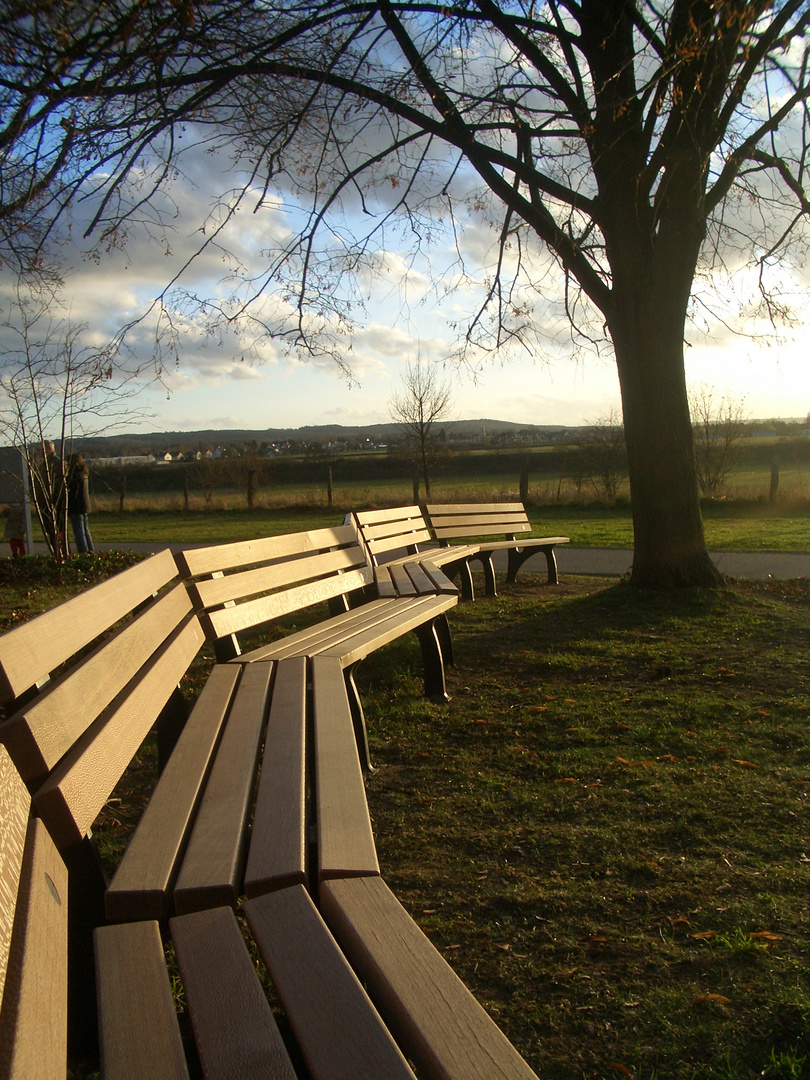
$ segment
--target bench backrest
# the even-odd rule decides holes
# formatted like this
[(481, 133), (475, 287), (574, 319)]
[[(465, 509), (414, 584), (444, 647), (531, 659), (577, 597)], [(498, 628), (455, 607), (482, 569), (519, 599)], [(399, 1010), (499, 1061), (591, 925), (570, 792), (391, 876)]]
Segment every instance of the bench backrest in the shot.
[(513, 539), (516, 534), (530, 532), (532, 528), (522, 503), (499, 503), (495, 504), (427, 504), (426, 512), (431, 530), (440, 544), (446, 544), (455, 539), (498, 535)]
[(183, 551), (176, 556), (181, 575), (188, 580), (188, 590), (208, 640), (224, 644), (219, 654), (222, 659), (240, 654), (236, 634), (257, 628), (272, 620), (324, 601), (347, 600), (352, 593), (373, 583), (373, 569), (353, 527), (349, 525)]
[(109, 579), (0, 637), (0, 699), (5, 703), (7, 719), (0, 725), (0, 739), (33, 796), (33, 806), (61, 850), (81, 841), (202, 646), (204, 637), (170, 552), (166, 550)]
[(351, 513), (350, 517), (354, 522), (375, 566), (403, 551), (412, 554), (418, 551), (421, 545), (428, 544), (433, 540), (426, 521), (419, 506), (409, 506)]

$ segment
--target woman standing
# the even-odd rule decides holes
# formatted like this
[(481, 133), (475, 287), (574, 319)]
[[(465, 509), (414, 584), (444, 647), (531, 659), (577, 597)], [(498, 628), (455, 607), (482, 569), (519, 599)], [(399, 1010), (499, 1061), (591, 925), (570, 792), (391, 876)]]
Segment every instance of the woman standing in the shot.
[(87, 515), (90, 511), (89, 480), (89, 472), (81, 454), (76, 453), (71, 458), (68, 473), (68, 514), (73, 531), (78, 553), (94, 553), (94, 547), (89, 528)]

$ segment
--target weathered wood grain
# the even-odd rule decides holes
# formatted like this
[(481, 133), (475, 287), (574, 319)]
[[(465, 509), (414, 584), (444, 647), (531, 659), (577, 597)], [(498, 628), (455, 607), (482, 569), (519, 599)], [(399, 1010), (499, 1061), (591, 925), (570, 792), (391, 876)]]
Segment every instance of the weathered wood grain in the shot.
[(13, 716), (0, 729), (0, 735), (27, 783), (39, 783), (117, 695), (147, 662), (153, 653), (191, 611), (190, 601), (183, 586), (178, 585), (123, 628), (121, 632), (104, 642), (64, 676), (45, 689), (36, 699)]
[(103, 1080), (188, 1080), (189, 1075), (176, 1016), (158, 923), (150, 921), (103, 926), (95, 930), (96, 975), (98, 994), (99, 1028)]
[(160, 589), (178, 573), (171, 551), (166, 550), (101, 583), (0, 636), (0, 704), (17, 697), (25, 690), (41, 682), (66, 660)]
[(273, 664), (256, 664), (243, 666), (240, 681), (202, 798), (173, 894), (176, 913), (184, 914), (205, 908), (235, 904), (242, 886), (241, 876), (244, 863), (247, 821), (254, 790), (260, 739), (267, 713)]
[(218, 908), (171, 919), (170, 925), (197, 1047), (206, 1080), (296, 1080), (296, 1076), (232, 910), (228, 908)]
[(112, 921), (164, 919), (170, 914), (171, 893), (191, 824), (197, 808), (223, 722), (230, 706), (240, 671), (233, 665), (216, 665), (212, 670), (130, 841), (105, 897), (107, 917)]
[(34, 796), (34, 804), (58, 845), (63, 848), (79, 841), (87, 832), (182, 676), (203, 643), (203, 635), (197, 620), (193, 619), (182, 626), (152, 657), (137, 682), (122, 700), (118, 700), (100, 724), (91, 727), (61, 762)]
[(306, 849), (307, 845), (306, 786), (307, 665), (304, 656), (280, 661), (277, 666), (264, 745), (264, 751), (251, 831), (244, 886), (246, 895), (250, 897), (272, 889), (297, 883), (303, 884), (307, 881)]
[(68, 887), (67, 870), (42, 822), (30, 818), (17, 900), (14, 927), (0, 1015), (0, 1075), (6, 1080), (50, 1080), (65, 1076), (67, 1064), (68, 912)]
[(338, 658), (316, 657), (311, 660), (313, 703), (315, 766), (315, 791), (318, 837), (318, 866), (320, 878), (361, 874), (380, 873), (373, 836), (355, 733), (341, 664)]
[(353, 1080), (361, 1078), (392, 1080), (414, 1080), (414, 1075), (303, 887), (296, 886), (272, 892), (245, 902), (244, 909), (250, 927), (280, 998), (313, 1080)]
[(325, 881), (319, 890), (325, 919), (397, 1039), (423, 1076), (432, 1080), (538, 1080), (532, 1070), (415, 923), (380, 877)]

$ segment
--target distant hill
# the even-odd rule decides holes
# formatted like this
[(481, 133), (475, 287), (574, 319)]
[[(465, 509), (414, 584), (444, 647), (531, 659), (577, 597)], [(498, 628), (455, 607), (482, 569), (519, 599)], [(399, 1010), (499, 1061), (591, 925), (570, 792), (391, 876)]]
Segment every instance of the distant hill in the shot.
[[(206, 429), (194, 431), (170, 431), (114, 435), (76, 441), (78, 446), (91, 456), (139, 454), (170, 449), (181, 450), (234, 445), (240, 446), (253, 440), (258, 443), (309, 442), (322, 443), (369, 439), (373, 442), (384, 442), (397, 434), (401, 426), (388, 422), (363, 426), (341, 425), (313, 425), (296, 428), (241, 429)], [(484, 439), (503, 434), (534, 433), (540, 436), (568, 430), (561, 425), (531, 425), (491, 419), (447, 421), (441, 424), (451, 438)]]

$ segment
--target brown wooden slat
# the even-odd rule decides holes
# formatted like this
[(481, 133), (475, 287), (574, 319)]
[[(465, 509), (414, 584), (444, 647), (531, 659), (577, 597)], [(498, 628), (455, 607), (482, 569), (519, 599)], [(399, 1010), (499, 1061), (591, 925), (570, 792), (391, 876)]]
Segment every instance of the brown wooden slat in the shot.
[(148, 660), (153, 653), (191, 611), (191, 605), (184, 586), (178, 585), (112, 637), (100, 645), (83, 661), (8, 720), (0, 729), (0, 735), (27, 784), (41, 783), (48, 773)]
[(495, 513), (504, 512), (525, 514), (525, 508), (521, 502), (514, 503), (489, 503), (445, 504), (427, 504), (425, 509), (430, 518), (436, 515), (445, 515), (473, 513)]
[(423, 519), (421, 507), (414, 505), (365, 511), (354, 512), (353, 516), (360, 525), (375, 524), (380, 524), (388, 522), (413, 519)]
[(304, 888), (297, 886), (245, 901), (244, 910), (253, 934), (272, 978), (313, 1080), (349, 1080), (371, 1078), (382, 1080), (414, 1080), (413, 1074), (324, 923)]
[(189, 1076), (177, 1021), (158, 923), (154, 921), (101, 926), (95, 932), (96, 969), (100, 1047), (104, 1080), (187, 1080)]
[(310, 655), (319, 651), (323, 641), (332, 642), (356, 631), (357, 628), (374, 625), (381, 614), (391, 609), (391, 598), (370, 601), (359, 608), (355, 608), (263, 646), (242, 655), (235, 659), (232, 663), (250, 663), (268, 658), (279, 659), (291, 656)]
[(30, 796), (26, 787), (5, 748), (0, 745), (0, 1002), (2, 998), (7, 968), (25, 844), (26, 833), (30, 807)]
[(343, 667), (361, 660), (371, 652), (387, 644), (451, 609), (459, 603), (457, 594), (444, 594), (400, 600), (387, 619), (378, 621), (375, 625), (350, 636), (346, 635), (334, 644), (325, 644), (321, 649), (321, 655), (339, 656)]
[(197, 1047), (206, 1080), (296, 1080), (296, 1076), (232, 910), (227, 907), (172, 918), (170, 925)]
[(362, 587), (373, 580), (373, 570), (369, 567), (290, 589), (284, 591), (205, 614), (200, 620), (210, 631), (210, 637), (218, 638), (254, 627), (283, 615)]
[(357, 537), (351, 523), (336, 527), (282, 535), (228, 544), (186, 549), (177, 553), (175, 557), (182, 576), (196, 576), (249, 566), (271, 560), (285, 558), (307, 552), (314, 552), (339, 545), (350, 544)]
[(483, 542), (479, 545), (483, 553), (499, 550), (538, 548), (550, 547), (570, 543), (570, 537), (529, 537), (527, 538), (517, 538), (513, 540), (507, 540), (487, 542)]
[(340, 661), (336, 658), (315, 657), (311, 662), (313, 697), (315, 771), (319, 877), (327, 877), (379, 873), (379, 868), (350, 708)]
[(398, 1041), (424, 1077), (434, 1080), (538, 1080), (528, 1065), (411, 918), (381, 878), (358, 878), (323, 882), (320, 892), (323, 915)]
[(168, 699), (203, 643), (203, 635), (196, 618), (188, 622), (155, 654), (130, 692), (118, 702), (101, 724), (90, 728), (72, 750), (60, 763), (34, 797), (35, 808), (46, 823), (58, 846), (65, 847), (79, 841), (87, 832)]
[(424, 569), (421, 560), (403, 564), (403, 567), (412, 583), (417, 595), (435, 594), (436, 590), (433, 580)]
[(357, 545), (273, 564), (194, 583), (190, 588), (198, 599), (200, 607), (211, 607), (282, 587), (287, 589), (298, 582), (303, 582), (327, 575), (365, 567), (366, 559), (362, 549)]
[(239, 668), (231, 665), (218, 665), (213, 668), (187, 721), (157, 786), (152, 794), (115, 875), (106, 893), (106, 913), (111, 921), (164, 919), (169, 915), (172, 889), (179, 862), (224, 718), (228, 711), (239, 675)]
[(37, 819), (30, 819), (17, 900), (16, 915), (0, 1016), (0, 1075), (6, 1080), (53, 1080), (67, 1073), (67, 1014), (68, 958), (67, 951), (68, 887), (67, 870), (43, 824)]
[(234, 905), (241, 890), (241, 878), (245, 848), (247, 819), (253, 795), (260, 739), (266, 715), (273, 664), (257, 664), (245, 666), (197, 815), (174, 891), (175, 910), (179, 915), (215, 906)]
[(410, 571), (410, 564), (403, 563), (391, 568), (390, 575), (399, 596), (411, 596), (418, 595), (420, 591)]
[(166, 550), (85, 591), (51, 610), (16, 627), (0, 637), (0, 704), (10, 700), (43, 680), (64, 662), (176, 576), (176, 566), (170, 552)]
[(435, 590), (439, 592), (453, 594), (458, 592), (458, 588), (454, 583), (432, 560), (421, 562), (422, 569), (432, 580)]
[(279, 661), (274, 682), (261, 771), (251, 832), (244, 886), (247, 896), (255, 896), (272, 889), (306, 881), (306, 718), (307, 694), (305, 657), (299, 657)]

